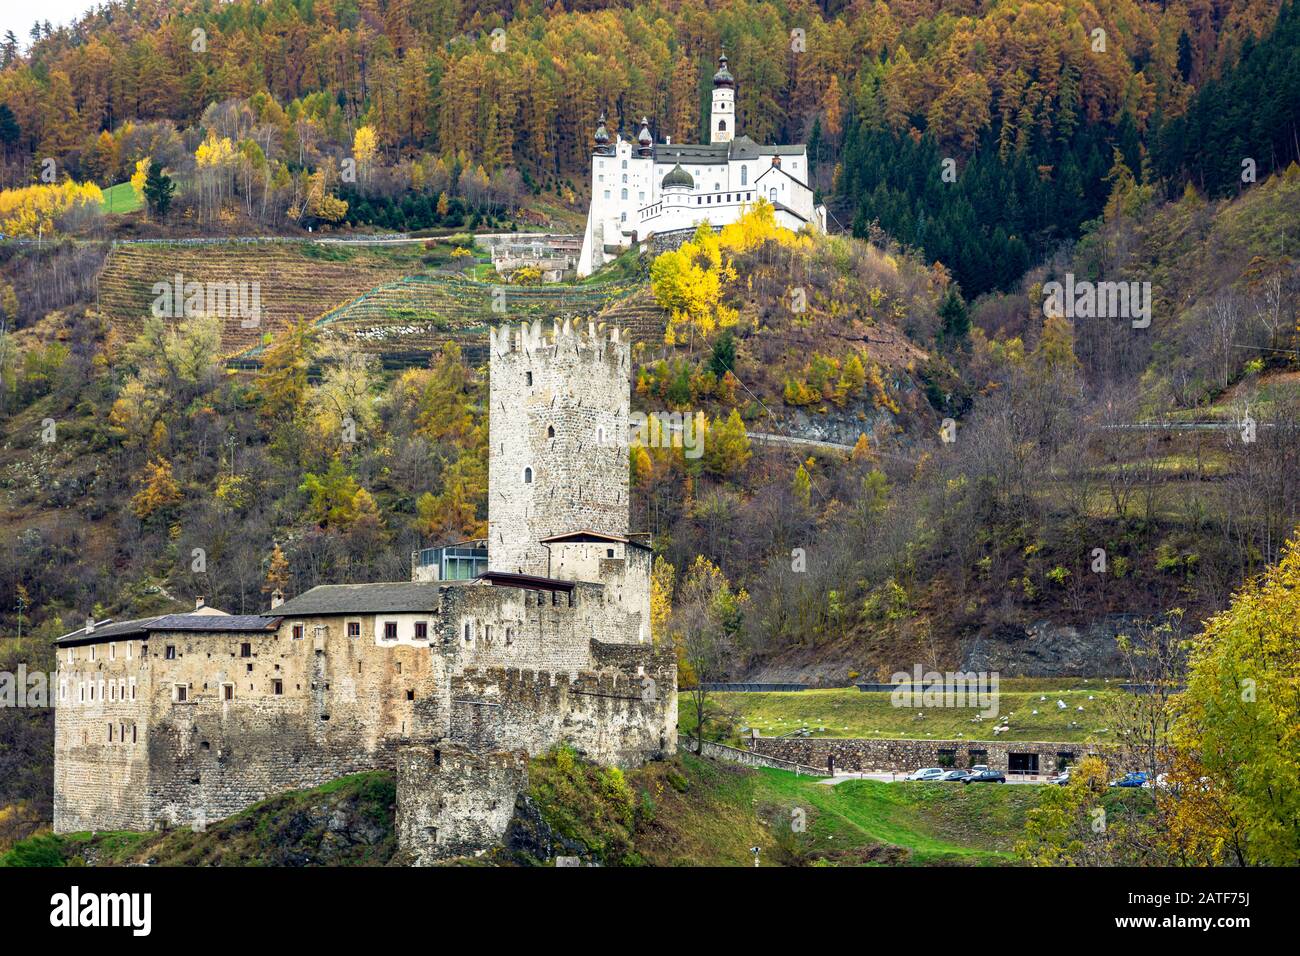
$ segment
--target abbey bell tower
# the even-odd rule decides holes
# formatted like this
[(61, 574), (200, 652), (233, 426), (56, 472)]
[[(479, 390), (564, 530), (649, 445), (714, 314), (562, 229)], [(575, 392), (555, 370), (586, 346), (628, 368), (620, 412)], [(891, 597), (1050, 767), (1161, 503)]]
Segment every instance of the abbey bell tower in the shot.
[(734, 77), (729, 73), (727, 56), (724, 51), (719, 58), (719, 68), (714, 76), (709, 141), (714, 144), (731, 142), (734, 138), (736, 125)]

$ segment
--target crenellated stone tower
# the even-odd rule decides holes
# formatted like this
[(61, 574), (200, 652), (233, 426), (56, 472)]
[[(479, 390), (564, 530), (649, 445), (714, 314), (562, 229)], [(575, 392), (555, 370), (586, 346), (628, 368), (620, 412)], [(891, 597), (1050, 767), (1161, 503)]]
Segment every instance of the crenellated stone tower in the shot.
[(552, 551), (541, 539), (579, 531), (626, 537), (629, 519), (628, 419), (630, 399), (630, 344), (615, 328), (599, 329), (591, 322), (582, 330), (566, 319), (544, 332), (542, 322), (501, 327), (491, 332), (489, 438), (489, 569), (495, 571), (549, 576), (554, 572)]

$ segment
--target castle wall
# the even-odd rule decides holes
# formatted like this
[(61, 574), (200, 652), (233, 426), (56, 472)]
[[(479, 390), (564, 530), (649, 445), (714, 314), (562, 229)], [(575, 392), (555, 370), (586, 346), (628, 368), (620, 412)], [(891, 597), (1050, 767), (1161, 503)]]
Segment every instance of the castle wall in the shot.
[(649, 643), (651, 638), (649, 615), (650, 581), (652, 554), (649, 549), (621, 542), (570, 541), (550, 543), (550, 575), (564, 580), (598, 582), (603, 586), (603, 601), (618, 626), (592, 636), (609, 643)]
[(138, 642), (118, 642), (114, 648), (120, 653), (110, 660), (107, 645), (97, 645), (93, 662), (87, 646), (59, 650), (55, 702), (54, 822), (55, 832), (132, 828), (147, 815), (149, 670), (146, 661), (140, 660)]
[[(425, 647), (375, 640), (376, 615), (286, 619), (277, 633), (155, 633), (132, 661), (105, 662), (100, 644), (101, 672), (111, 677), (136, 677), (137, 701), (61, 705), (56, 716), (56, 833), (91, 828), (150, 829), (157, 825), (203, 825), (277, 792), (314, 786), (348, 773), (392, 766), (392, 749), (403, 741), (444, 732), (448, 722), (444, 658)], [(110, 717), (127, 722), (128, 743), (108, 743), (106, 725)], [(362, 636), (348, 638), (346, 620), (360, 621)], [(69, 666), (60, 652), (60, 683)], [(294, 624), (301, 625), (303, 637), (294, 639)]]
[(550, 338), (543, 335), (540, 323), (524, 327), (513, 340), (509, 327), (492, 334), (489, 430), (489, 565), (492, 570), (547, 575), (548, 553), (539, 539), (580, 528), (621, 536), (627, 535), (629, 482), (627, 460), (628, 412), (631, 368), (629, 343), (593, 330), (575, 332), (567, 322), (562, 326), (557, 322)]
[(593, 665), (602, 669), (574, 675), (507, 668), (468, 669), (451, 679), (451, 741), (477, 752), (519, 749), (535, 756), (564, 741), (585, 757), (599, 763), (633, 766), (672, 755), (676, 746), (675, 661), (672, 650), (592, 644), (599, 653)]
[(517, 795), (528, 788), (527, 755), (520, 751), (479, 754), (454, 745), (436, 746), (414, 746), (404, 749), (397, 765), (397, 809), (396, 829), (400, 846), (412, 854), (416, 865), (426, 865), (451, 857), (472, 855), (501, 841), (512, 817)]

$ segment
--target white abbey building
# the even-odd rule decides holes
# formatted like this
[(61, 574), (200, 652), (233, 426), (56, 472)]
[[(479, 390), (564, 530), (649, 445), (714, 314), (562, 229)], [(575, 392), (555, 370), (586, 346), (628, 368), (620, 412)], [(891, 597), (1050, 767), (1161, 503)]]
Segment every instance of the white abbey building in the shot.
[(724, 53), (714, 74), (709, 144), (654, 143), (646, 117), (635, 142), (616, 134), (612, 142), (602, 113), (594, 138), (591, 179), (592, 198), (577, 273), (586, 276), (632, 244), (657, 233), (693, 228), (702, 221), (718, 228), (739, 219), (746, 207), (761, 198), (771, 201), (779, 224), (796, 231), (809, 224), (825, 232), (825, 207), (814, 203), (806, 146), (764, 146), (736, 133), (735, 84)]

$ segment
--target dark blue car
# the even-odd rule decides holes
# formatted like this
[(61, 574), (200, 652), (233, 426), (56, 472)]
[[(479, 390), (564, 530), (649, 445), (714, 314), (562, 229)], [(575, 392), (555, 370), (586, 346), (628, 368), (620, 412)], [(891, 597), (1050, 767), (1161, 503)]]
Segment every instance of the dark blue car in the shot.
[(1150, 776), (1145, 772), (1130, 772), (1117, 780), (1111, 782), (1110, 786), (1115, 787), (1139, 788), (1146, 786)]

